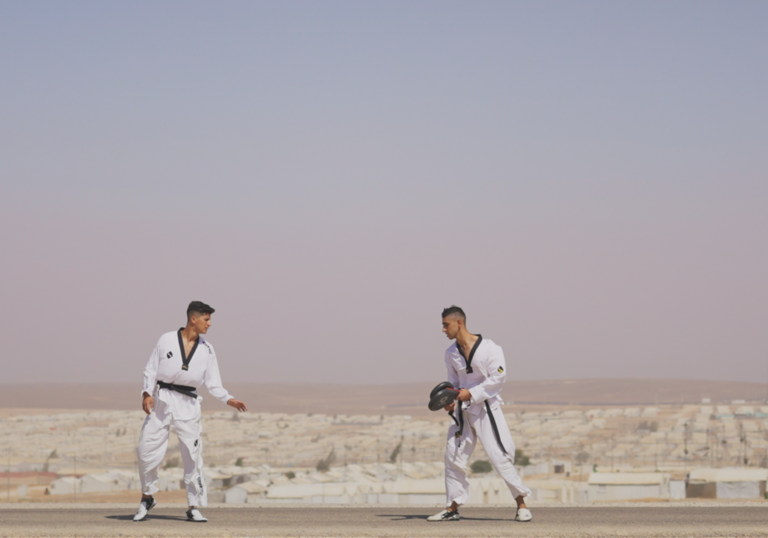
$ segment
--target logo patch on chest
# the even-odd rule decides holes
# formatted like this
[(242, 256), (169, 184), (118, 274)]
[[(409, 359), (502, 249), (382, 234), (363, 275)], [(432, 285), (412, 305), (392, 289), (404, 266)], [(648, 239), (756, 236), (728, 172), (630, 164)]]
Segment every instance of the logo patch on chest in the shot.
[(166, 356), (168, 359), (172, 358), (173, 354), (173, 352), (171, 351), (169, 351)]
[(498, 368), (498, 372), (501, 373), (503, 373), (504, 369), (502, 366), (499, 366)]

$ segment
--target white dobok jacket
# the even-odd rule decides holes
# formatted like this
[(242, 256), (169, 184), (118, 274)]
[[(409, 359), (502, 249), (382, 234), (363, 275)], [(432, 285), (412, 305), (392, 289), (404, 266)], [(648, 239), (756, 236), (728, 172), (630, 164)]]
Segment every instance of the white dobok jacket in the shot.
[(144, 371), (144, 383), (142, 393), (146, 392), (167, 405), (174, 418), (180, 420), (188, 420), (200, 417), (200, 404), (202, 397), (198, 396), (196, 400), (186, 395), (167, 389), (160, 389), (157, 385), (157, 381), (192, 387), (199, 389), (203, 384), (213, 397), (225, 403), (233, 398), (222, 385), (216, 354), (211, 344), (200, 335), (185, 363), (185, 354), (180, 328), (179, 331), (169, 332), (162, 335), (151, 355)]
[[(492, 405), (498, 402), (500, 406), (503, 402), (500, 393), (506, 380), (506, 365), (502, 348), (489, 339), (483, 339), (481, 334), (478, 339), (469, 356), (465, 360), (456, 342), (446, 350), (445, 357), (448, 379), (456, 388), (468, 389), (471, 394), (471, 400), (462, 403), (464, 411), (473, 414), (481, 413), (486, 401)], [(471, 367), (471, 372), (467, 373), (467, 360)]]

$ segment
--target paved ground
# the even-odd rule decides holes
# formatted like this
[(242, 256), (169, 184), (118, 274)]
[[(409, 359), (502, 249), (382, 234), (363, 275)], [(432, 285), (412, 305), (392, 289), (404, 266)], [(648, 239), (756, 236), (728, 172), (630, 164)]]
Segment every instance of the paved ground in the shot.
[(331, 536), (426, 537), (524, 536), (529, 537), (587, 537), (610, 536), (647, 537), (768, 536), (768, 506), (636, 506), (543, 507), (534, 509), (534, 522), (517, 524), (510, 509), (489, 507), (464, 508), (461, 522), (427, 523), (424, 518), (436, 510), (429, 508), (399, 507), (330, 507), (324, 506), (251, 508), (209, 507), (204, 512), (211, 520), (204, 525), (185, 522), (183, 506), (159, 507), (151, 512), (151, 518), (141, 523), (132, 523), (133, 505), (14, 507), (10, 505), (0, 509), (0, 537), (126, 537), (141, 536), (164, 537), (176, 536), (203, 537), (284, 537), (288, 536), (325, 537)]

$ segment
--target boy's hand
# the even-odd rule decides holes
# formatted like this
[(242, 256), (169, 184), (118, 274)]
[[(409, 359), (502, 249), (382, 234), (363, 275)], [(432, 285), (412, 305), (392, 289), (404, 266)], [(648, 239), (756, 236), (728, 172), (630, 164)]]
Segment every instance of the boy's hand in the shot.
[(244, 403), (233, 398), (229, 400), (228, 399), (227, 405), (228, 405), (235, 408), (241, 412), (247, 411), (247, 407)]
[(142, 405), (144, 412), (149, 415), (152, 411), (154, 407), (154, 402), (153, 398), (149, 394), (145, 392)]
[(469, 390), (467, 389), (461, 389), (459, 394), (457, 398), (457, 400), (462, 401), (469, 401), (471, 398), (471, 394)]

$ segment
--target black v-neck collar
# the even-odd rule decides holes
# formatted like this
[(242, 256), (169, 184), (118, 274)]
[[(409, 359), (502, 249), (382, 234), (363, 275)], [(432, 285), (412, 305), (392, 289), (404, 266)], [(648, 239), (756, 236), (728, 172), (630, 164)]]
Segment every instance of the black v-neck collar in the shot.
[(188, 366), (198, 346), (199, 342), (199, 338), (195, 341), (188, 358), (185, 353), (185, 348), (183, 338), (181, 333), (184, 328), (180, 328), (177, 333), (181, 354), (183, 364), (182, 366), (182, 370), (188, 370)]
[(481, 334), (477, 334), (478, 338), (470, 351), (469, 358), (465, 357), (461, 346), (458, 340), (456, 343), (459, 354), (464, 358), (466, 365), (466, 373), (473, 373), (473, 370), (471, 366), (472, 361), (475, 353), (483, 339)]

